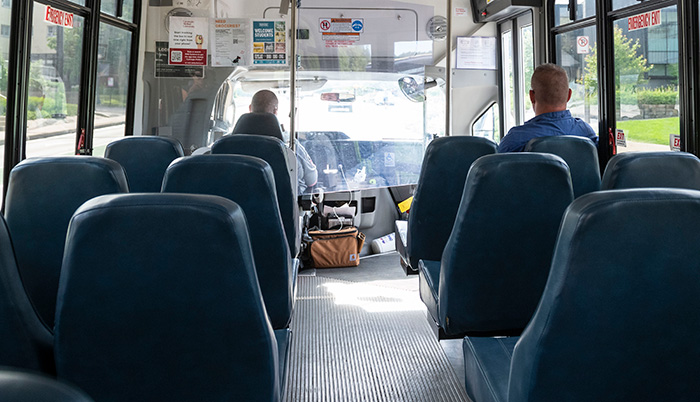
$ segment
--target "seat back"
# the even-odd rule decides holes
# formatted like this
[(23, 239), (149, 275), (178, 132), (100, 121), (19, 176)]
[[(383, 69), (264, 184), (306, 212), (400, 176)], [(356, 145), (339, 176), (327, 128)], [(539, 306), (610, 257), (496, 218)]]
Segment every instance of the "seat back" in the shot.
[(438, 138), (432, 141), (426, 149), (408, 220), (407, 245), (408, 260), (413, 269), (417, 269), (419, 259), (439, 261), (451, 231), (463, 192), (465, 180), (470, 167), (475, 160), (484, 155), (496, 153), (497, 145), (492, 141), (486, 138), (470, 136), (452, 136)]
[(700, 371), (700, 346), (692, 334), (700, 332), (700, 268), (696, 248), (700, 241), (700, 192), (693, 190), (665, 189), (635, 189), (593, 193), (576, 200), (568, 210), (562, 224), (547, 284), (537, 310), (516, 346), (512, 359), (508, 401), (636, 401), (647, 400), (688, 401), (697, 399), (700, 391), (697, 375)]
[(64, 382), (48, 377), (28, 372), (7, 370), (0, 370), (0, 400), (11, 402), (90, 402), (94, 401), (81, 390)]
[(554, 155), (533, 153), (508, 153), (483, 156), (477, 160), (469, 171), (456, 219), (441, 260), (438, 296), (439, 322), (448, 335), (465, 334), (518, 332), (525, 327), (536, 307), (547, 278), (559, 225), (564, 212), (573, 199), (573, 194), (568, 167), (562, 159)]
[(299, 233), (299, 212), (296, 197), (296, 174), (292, 175), (288, 166), (286, 155), (286, 147), (280, 140), (264, 136), (239, 134), (226, 136), (215, 142), (212, 146), (211, 154), (234, 154), (254, 156), (262, 159), (270, 165), (273, 172), (280, 213), (291, 253), (293, 257), (298, 254), (300, 241)]
[(278, 139), (284, 141), (280, 125), (276, 116), (272, 113), (260, 112), (250, 112), (240, 116), (233, 129), (233, 134), (249, 134), (270, 136)]
[[(53, 374), (55, 370), (53, 356), (53, 338), (49, 330), (39, 319), (31, 304), (22, 284), (16, 262), (11, 240), (4, 219), (0, 216), (0, 340), (0, 366), (6, 366), (27, 369)], [(9, 400), (1, 397), (0, 400)]]
[(548, 136), (544, 137), (538, 137), (529, 141), (525, 148), (525, 152), (531, 152), (550, 153), (561, 157), (569, 166), (575, 198), (587, 193), (600, 190), (601, 179), (598, 155), (596, 146), (591, 140), (585, 137), (577, 136)]
[(235, 202), (242, 208), (247, 220), (250, 239), (255, 262), (255, 267), (268, 314), (273, 327), (277, 329), (288, 326), (292, 313), (294, 298), (294, 274), (288, 245), (278, 207), (272, 170), (268, 163), (259, 158), (242, 155), (202, 155), (177, 159), (166, 172), (163, 184), (163, 192), (206, 194), (222, 196)]
[(104, 157), (117, 161), (125, 170), (131, 192), (160, 192), (163, 176), (169, 164), (178, 157), (184, 156), (184, 151), (182, 146), (175, 138), (154, 136), (130, 136), (114, 141), (107, 145)]
[(12, 239), (22, 281), (31, 300), (40, 317), (49, 328), (53, 328), (58, 282), (64, 248), (66, 232), (70, 218), (77, 208), (86, 201), (98, 195), (128, 192), (127, 180), (123, 168), (116, 162), (106, 158), (79, 156), (53, 157), (27, 159), (14, 167), (10, 174), (5, 207), (5, 216)]
[(657, 152), (624, 153), (613, 156), (608, 163), (603, 174), (601, 189), (605, 190), (650, 187), (661, 187), (695, 189), (700, 191), (700, 159), (693, 154), (682, 152), (661, 151)]
[[(68, 234), (57, 308), (55, 351), (58, 376), (76, 384), (98, 401), (279, 400), (278, 354), (275, 338), (266, 314), (256, 275), (245, 218), (241, 208), (229, 200), (217, 196), (185, 194), (125, 194), (96, 198), (83, 205), (72, 218)], [(114, 222), (130, 222), (122, 226)]]

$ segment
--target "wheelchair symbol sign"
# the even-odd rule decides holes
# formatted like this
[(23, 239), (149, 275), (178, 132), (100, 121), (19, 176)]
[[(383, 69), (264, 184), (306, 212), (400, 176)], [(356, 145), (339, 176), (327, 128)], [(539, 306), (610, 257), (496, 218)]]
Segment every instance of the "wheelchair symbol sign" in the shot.
[(395, 154), (392, 152), (385, 152), (384, 155), (384, 163), (385, 167), (395, 167)]

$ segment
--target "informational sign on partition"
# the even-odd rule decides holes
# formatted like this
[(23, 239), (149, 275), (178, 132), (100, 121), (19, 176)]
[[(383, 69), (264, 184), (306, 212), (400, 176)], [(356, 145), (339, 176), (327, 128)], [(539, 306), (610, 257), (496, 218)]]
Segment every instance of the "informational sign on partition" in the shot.
[(170, 44), (168, 62), (172, 65), (182, 65), (203, 66), (207, 65), (207, 54), (209, 30), (209, 19), (198, 17), (177, 17), (171, 16), (169, 24), (169, 46)]
[(156, 41), (155, 64), (155, 68), (154, 72), (155, 78), (204, 78), (204, 66), (175, 65), (170, 65), (168, 61), (169, 57), (169, 45), (167, 41)]
[(253, 65), (267, 65), (280, 66), (287, 65), (287, 33), (285, 20), (252, 20)]
[(248, 34), (250, 27), (250, 23), (248, 19), (227, 18), (225, 19), (215, 19), (213, 22), (213, 34), (214, 42), (212, 47), (211, 60), (212, 67), (224, 67), (247, 66), (251, 65), (251, 54), (250, 45), (248, 39)]
[(496, 62), (497, 50), (495, 37), (457, 37), (456, 61), (455, 66), (458, 69), (480, 69), (495, 70), (497, 67)]

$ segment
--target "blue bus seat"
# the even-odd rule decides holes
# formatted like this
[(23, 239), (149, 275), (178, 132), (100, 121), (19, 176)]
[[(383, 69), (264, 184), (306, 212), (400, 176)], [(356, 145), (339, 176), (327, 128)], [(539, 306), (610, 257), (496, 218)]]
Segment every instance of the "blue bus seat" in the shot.
[(77, 208), (86, 201), (98, 195), (129, 192), (127, 181), (123, 168), (116, 162), (107, 158), (80, 156), (32, 158), (23, 161), (13, 168), (10, 174), (5, 209), (5, 216), (11, 236), (22, 281), (31, 301), (42, 320), (48, 328), (53, 329), (57, 290), (66, 232), (70, 218)]
[(202, 155), (181, 158), (172, 163), (166, 172), (163, 184), (163, 192), (174, 193), (188, 193), (218, 195), (236, 202), (243, 210), (246, 217), (255, 263), (255, 267), (269, 318), (274, 329), (289, 327), (294, 304), (296, 276), (298, 269), (298, 260), (291, 257), (278, 206), (272, 170), (269, 164), (259, 158), (242, 155)]
[(292, 257), (296, 257), (299, 253), (301, 237), (299, 218), (299, 210), (296, 199), (297, 185), (297, 179), (290, 169), (290, 163), (296, 165), (295, 155), (291, 152), (291, 161), (288, 160), (287, 148), (281, 140), (265, 136), (257, 135), (237, 134), (222, 137), (212, 145), (211, 154), (237, 154), (258, 157), (269, 163), (273, 171), (280, 212)]
[(584, 195), (573, 202), (563, 219), (547, 283), (537, 310), (513, 350), (514, 337), (508, 339), (467, 337), (464, 341), (465, 379), (468, 394), (474, 402), (499, 401), (519, 402), (524, 401), (696, 401), (700, 392), (697, 375), (700, 371), (700, 346), (692, 334), (700, 332), (700, 280), (700, 267), (695, 246), (700, 243), (700, 191), (656, 188), (604, 191)]
[(682, 188), (700, 190), (700, 159), (691, 153), (666, 151), (646, 152), (624, 153), (613, 156), (608, 163), (603, 174), (601, 189), (605, 190), (653, 187)]
[(15, 258), (13, 247), (4, 218), (0, 217), (0, 340), (0, 366), (6, 366), (39, 371), (49, 374), (55, 374), (55, 366), (53, 356), (53, 337), (49, 329), (41, 321), (34, 310), (22, 284)]
[(407, 227), (405, 247), (398, 247), (406, 252), (400, 254), (407, 273), (418, 273), (418, 261), (422, 259), (439, 261), (450, 234), (459, 205), (468, 171), (474, 161), (482, 156), (496, 153), (497, 145), (492, 141), (486, 138), (470, 136), (452, 136), (438, 138), (430, 142), (426, 150), (410, 210)]
[(234, 126), (232, 133), (235, 134), (245, 134), (269, 136), (284, 141), (280, 124), (275, 114), (264, 112), (252, 112), (241, 115)]
[(288, 343), (289, 330), (273, 331), (266, 313), (258, 282), (244, 213), (236, 203), (219, 196), (187, 194), (125, 194), (99, 197), (84, 204), (73, 216), (68, 233), (57, 308), (55, 336), (55, 352), (58, 377), (75, 383), (98, 401), (280, 400), (280, 370), (285, 364), (276, 340), (277, 335)]
[(419, 266), (419, 291), (432, 319), (437, 325), (439, 339), (462, 337), (467, 334), (485, 336), (519, 334), (527, 324), (536, 308), (547, 278), (559, 225), (565, 210), (574, 198), (568, 166), (560, 157), (551, 154), (529, 153), (507, 153), (483, 156), (475, 161), (468, 173), (462, 198), (453, 228), (440, 261), (422, 260)]
[(601, 177), (597, 147), (591, 140), (585, 137), (564, 135), (562, 136), (550, 136), (533, 138), (526, 144), (525, 151), (530, 152), (550, 153), (561, 157), (569, 166), (575, 198), (587, 193), (600, 190), (601, 182)]
[(0, 400), (10, 402), (92, 402), (93, 400), (81, 390), (74, 386), (62, 381), (46, 376), (31, 372), (10, 370), (5, 368), (0, 371)]
[(164, 173), (171, 162), (177, 158), (184, 156), (184, 150), (179, 141), (171, 137), (145, 136), (130, 136), (119, 139), (108, 144), (105, 150), (105, 157), (117, 161), (125, 170), (129, 186), (130, 192), (159, 192), (161, 187)]

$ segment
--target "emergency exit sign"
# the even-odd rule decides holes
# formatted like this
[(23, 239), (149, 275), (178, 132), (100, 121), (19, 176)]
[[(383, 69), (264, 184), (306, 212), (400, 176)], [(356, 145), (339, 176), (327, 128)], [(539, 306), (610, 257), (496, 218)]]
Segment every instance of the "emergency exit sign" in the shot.
[(45, 22), (69, 28), (73, 28), (73, 24), (74, 14), (70, 13), (57, 9), (51, 7), (47, 5), (45, 15)]
[(660, 10), (655, 10), (649, 12), (629, 17), (628, 18), (628, 30), (631, 31), (641, 29), (643, 29), (654, 26), (661, 25), (661, 21)]

